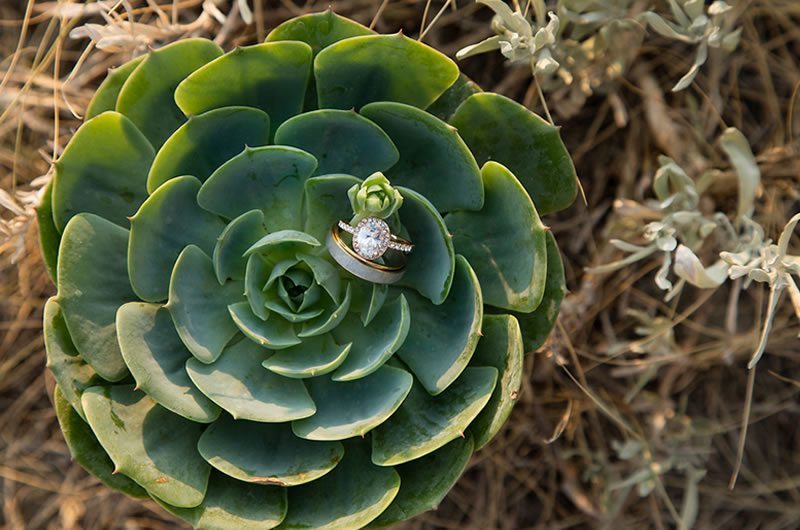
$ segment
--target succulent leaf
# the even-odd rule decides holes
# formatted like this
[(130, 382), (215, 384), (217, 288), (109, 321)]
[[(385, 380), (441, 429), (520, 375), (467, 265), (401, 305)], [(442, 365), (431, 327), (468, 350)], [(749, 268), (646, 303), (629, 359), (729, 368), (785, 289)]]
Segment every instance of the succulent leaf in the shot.
[(90, 426), (115, 465), (115, 470), (131, 478), (152, 495), (170, 504), (180, 507), (196, 507), (203, 501), (211, 468), (197, 451), (196, 444), (204, 429), (203, 425), (169, 412), (144, 393), (136, 390), (130, 385), (108, 386), (98, 386), (87, 389), (82, 396), (82, 403)]
[(495, 368), (499, 375), (490, 399), (468, 430), (472, 433), (477, 450), (486, 445), (500, 430), (508, 418), (519, 394), (522, 380), (523, 359), (522, 337), (517, 319), (509, 315), (486, 315), (483, 320), (482, 335), (471, 361), (471, 366), (487, 366)]
[(46, 269), (53, 283), (57, 285), (57, 271), (58, 253), (61, 236), (60, 232), (56, 227), (53, 219), (52, 198), (53, 181), (51, 180), (44, 189), (40, 203), (36, 210), (40, 247), (43, 261)]
[(67, 401), (81, 418), (85, 419), (81, 403), (81, 395), (85, 389), (103, 382), (92, 367), (86, 363), (74, 345), (67, 329), (61, 308), (55, 298), (50, 298), (45, 305), (44, 311), (45, 333), (44, 338), (47, 351), (47, 365), (53, 374), (59, 389), (60, 398)]
[(351, 343), (340, 345), (335, 342), (330, 335), (322, 335), (309, 338), (298, 345), (277, 352), (268, 359), (262, 363), (265, 368), (277, 374), (292, 378), (308, 378), (327, 374), (337, 369), (346, 360), (351, 348)]
[(372, 463), (383, 466), (393, 466), (414, 460), (431, 453), (457, 438), (462, 437), (467, 427), (486, 405), (492, 395), (498, 376), (497, 370), (492, 367), (468, 367), (459, 378), (444, 391), (436, 396), (432, 396), (418, 386), (414, 386), (408, 397), (395, 414), (374, 430), (372, 438)]
[(347, 195), (348, 190), (361, 182), (358, 178), (348, 175), (327, 175), (309, 179), (305, 185), (303, 208), (306, 213), (304, 223), (304, 231), (319, 240), (324, 241), (331, 229), (332, 225), (340, 220), (350, 219), (353, 213)]
[[(433, 305), (426, 299), (412, 291), (405, 292), (414, 322), (402, 347), (396, 353), (410, 369), (426, 390), (433, 395), (438, 395), (457, 379), (470, 361), (478, 342), (483, 314), (482, 296), (478, 279), (466, 259), (457, 255), (453, 283), (447, 298), (441, 305)], [(429, 354), (437, 351), (437, 355)]]
[(116, 311), (124, 303), (137, 300), (128, 280), (126, 260), (128, 240), (128, 231), (104, 219), (91, 214), (80, 214), (72, 218), (64, 231), (60, 251), (57, 300), (62, 309), (67, 328), (76, 348), (99, 375), (109, 381), (119, 381), (127, 375), (128, 371), (119, 349), (115, 324)]
[(348, 38), (374, 34), (372, 30), (356, 22), (338, 15), (330, 10), (324, 12), (304, 15), (289, 20), (281, 24), (271, 31), (266, 40), (269, 42), (274, 41), (300, 41), (310, 45), (315, 56), (323, 49), (335, 43)]
[(117, 313), (117, 326), (120, 347), (123, 357), (137, 384), (137, 388), (143, 391), (165, 408), (187, 419), (201, 423), (210, 423), (217, 419), (221, 409), (196, 388), (185, 369), (185, 363), (192, 356), (178, 336), (168, 311), (162, 305), (131, 302), (120, 307)]
[(123, 227), (127, 227), (127, 217), (133, 215), (147, 196), (144, 180), (154, 156), (153, 147), (126, 116), (112, 112), (107, 112), (85, 123), (75, 135), (55, 165), (56, 176), (54, 180), (52, 195), (53, 220), (58, 231), (63, 232), (69, 220), (78, 213), (93, 213)]
[(428, 199), (441, 212), (463, 209), (479, 210), (483, 203), (483, 188), (479, 169), (474, 157), (454, 128), (425, 111), (409, 105), (391, 102), (376, 102), (365, 106), (361, 113), (379, 125), (389, 136), (397, 147), (400, 154), (399, 162), (386, 172), (393, 184), (413, 189)]
[(188, 360), (186, 366), (189, 376), (198, 388), (207, 396), (235, 418), (263, 422), (285, 422), (314, 415), (316, 407), (301, 381), (279, 376), (263, 368), (262, 364), (268, 357), (270, 352), (247, 340), (241, 340), (224, 350), (223, 354), (212, 364), (205, 364), (193, 358)]
[(107, 76), (98, 88), (87, 108), (84, 119), (89, 120), (105, 112), (115, 110), (119, 94), (124, 84), (133, 72), (145, 58), (145, 56), (140, 56), (116, 68), (110, 70)]
[(220, 165), (240, 153), (248, 146), (260, 146), (269, 143), (270, 119), (268, 115), (257, 109), (246, 107), (224, 107), (191, 117), (166, 140), (153, 161), (147, 180), (147, 188), (151, 194), (164, 183), (174, 177), (185, 175), (192, 175), (204, 183)]
[(268, 485), (294, 486), (314, 481), (333, 470), (345, 454), (341, 443), (302, 440), (295, 437), (288, 424), (245, 421), (237, 421), (230, 418), (223, 418), (207, 429), (201, 437), (198, 446), (199, 452), (210, 464), (227, 475), (245, 482)]
[(267, 233), (264, 223), (264, 213), (260, 210), (250, 210), (237, 217), (226, 226), (216, 243), (213, 252), (214, 269), (219, 283), (223, 286), (227, 279), (244, 280), (247, 262), (245, 252), (249, 249), (253, 242), (263, 238)]
[(152, 193), (130, 220), (131, 227), (128, 248), (128, 272), (134, 292), (143, 300), (153, 302), (163, 301), (168, 297), (171, 272), (180, 252), (189, 244), (195, 245), (208, 255), (213, 252), (218, 236), (225, 228), (225, 224), (217, 217), (198, 206), (196, 197), (201, 185), (200, 181), (190, 175), (169, 180)]
[[(231, 106), (243, 106), (261, 109), (271, 118), (273, 130), (289, 118), (302, 112), (305, 94), (311, 73), (312, 53), (311, 47), (301, 41), (266, 43), (238, 48), (216, 59), (196, 70), (180, 83), (175, 91), (175, 101), (186, 116), (198, 115), (214, 109)], [(231, 83), (230, 79), (237, 79), (236, 83)]]
[(314, 72), (317, 83), (317, 92), (320, 108), (359, 109), (369, 103), (380, 101), (393, 101), (425, 108), (435, 101), (458, 78), (459, 70), (453, 61), (440, 53), (410, 38), (398, 35), (370, 35), (342, 40), (322, 50), (314, 60)]
[(492, 160), (504, 165), (518, 178), (529, 194), (541, 215), (565, 209), (573, 202), (577, 194), (577, 178), (571, 158), (560, 138), (558, 129), (516, 102), (498, 94), (488, 93), (478, 93), (467, 98), (456, 111), (450, 121), (470, 148), (479, 164)]
[(450, 214), (444, 219), (452, 235), (455, 250), (469, 261), (479, 279), (485, 303), (499, 308), (515, 310), (525, 313), (534, 311), (541, 302), (545, 285), (546, 258), (545, 227), (541, 222), (534, 206), (517, 179), (503, 166), (495, 162), (486, 162), (481, 172), (486, 197), (483, 208), (477, 212), (461, 211)]
[(200, 67), (222, 55), (223, 51), (214, 43), (205, 39), (185, 39), (153, 51), (139, 64), (123, 84), (118, 96), (115, 110), (129, 118), (148, 139), (153, 146), (160, 147), (187, 119), (175, 102), (174, 95), (175, 90), (182, 80)]
[(288, 120), (279, 127), (275, 134), (275, 144), (293, 146), (312, 154), (320, 162), (316, 174), (321, 175), (344, 173), (363, 178), (375, 172), (386, 170), (394, 165), (399, 159), (398, 151), (385, 131), (369, 120), (351, 110), (322, 109), (301, 114)]
[(114, 473), (115, 469), (113, 463), (86, 422), (71, 403), (65, 398), (59, 386), (56, 386), (54, 394), (54, 404), (57, 418), (72, 458), (110, 488), (119, 491), (136, 498), (144, 498), (148, 496), (146, 491), (127, 476), (119, 473)]

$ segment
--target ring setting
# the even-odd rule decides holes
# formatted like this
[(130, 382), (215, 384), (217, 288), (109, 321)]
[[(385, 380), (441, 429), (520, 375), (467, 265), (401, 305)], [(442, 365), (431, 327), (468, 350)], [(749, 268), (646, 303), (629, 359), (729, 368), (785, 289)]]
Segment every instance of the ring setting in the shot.
[[(413, 243), (392, 234), (388, 225), (384, 220), (376, 217), (366, 217), (354, 226), (341, 220), (332, 226), (327, 243), (331, 256), (344, 268), (357, 277), (374, 283), (385, 284), (395, 283), (401, 279), (405, 271), (406, 257), (414, 248)], [(352, 248), (343, 240), (341, 232), (346, 232), (352, 236)]]

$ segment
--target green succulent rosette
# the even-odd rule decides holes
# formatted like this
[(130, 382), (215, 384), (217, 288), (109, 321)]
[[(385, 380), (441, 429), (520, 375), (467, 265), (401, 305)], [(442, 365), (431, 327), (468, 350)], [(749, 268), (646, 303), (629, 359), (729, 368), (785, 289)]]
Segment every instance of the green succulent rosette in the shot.
[[(297, 18), (275, 28), (264, 43), (225, 52), (209, 40), (189, 39), (160, 48), (111, 72), (93, 99), (86, 120), (62, 154), (39, 211), (42, 253), (59, 291), (45, 306), (45, 335), (49, 367), (57, 382), (55, 404), (62, 430), (75, 459), (108, 486), (136, 497), (150, 497), (195, 527), (214, 529), (314, 528), (345, 529), (389, 525), (435, 507), (462, 473), (472, 453), (489, 442), (509, 416), (521, 384), (523, 352), (539, 346), (551, 329), (564, 291), (563, 267), (554, 240), (538, 216), (568, 207), (577, 193), (575, 171), (556, 129), (512, 100), (477, 89), (445, 55), (402, 35), (381, 35), (327, 11)], [(399, 285), (370, 284), (349, 274), (330, 257), (323, 242), (334, 223), (366, 216), (385, 218), (415, 245)]]

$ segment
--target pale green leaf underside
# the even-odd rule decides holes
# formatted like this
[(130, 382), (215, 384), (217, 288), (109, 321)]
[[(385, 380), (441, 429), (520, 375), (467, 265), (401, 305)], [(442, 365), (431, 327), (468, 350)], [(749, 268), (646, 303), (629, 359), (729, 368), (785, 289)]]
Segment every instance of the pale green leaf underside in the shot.
[(176, 331), (168, 310), (161, 305), (138, 302), (131, 302), (118, 309), (116, 321), (120, 347), (123, 357), (139, 388), (146, 393), (162, 406), (179, 415), (196, 422), (209, 423), (217, 419), (221, 410), (195, 387), (185, 370), (185, 363), (191, 356)]
[(455, 250), (470, 262), (480, 282), (485, 304), (526, 313), (535, 310), (542, 300), (547, 275), (546, 240), (546, 229), (540, 220), (532, 201), (518, 180), (503, 166), (494, 162), (487, 162), (481, 171), (485, 190), (485, 205), (480, 211), (462, 211), (449, 214), (444, 221), (452, 234)]
[(271, 353), (246, 338), (225, 349), (221, 356), (212, 364), (204, 364), (194, 359), (189, 359), (186, 366), (189, 376), (197, 387), (214, 402), (228, 412), (235, 418), (263, 422), (285, 422), (310, 416), (315, 413), (316, 408), (302, 381), (279, 376), (263, 368), (262, 364)]
[(453, 384), (438, 396), (431, 396), (421, 387), (415, 385), (407, 398), (395, 414), (372, 432), (372, 460), (376, 465), (393, 466), (417, 459), (433, 452), (455, 439), (463, 436), (466, 429), (488, 402), (497, 381), (498, 373), (494, 367), (468, 367)]
[(196, 444), (205, 426), (174, 414), (157, 404), (153, 399), (129, 386), (99, 387), (88, 388), (81, 399), (91, 428), (119, 471), (132, 479), (153, 495), (172, 505), (182, 507), (194, 507), (200, 504), (204, 497), (211, 468), (197, 451)]
[(385, 365), (371, 374), (358, 380), (343, 382), (335, 382), (326, 377), (315, 378), (308, 381), (309, 392), (317, 407), (317, 412), (311, 417), (293, 422), (292, 429), (297, 436), (310, 440), (342, 440), (356, 436), (362, 436), (383, 422), (396, 411), (410, 391), (413, 381), (412, 375), (403, 370)]
[(198, 448), (201, 454), (210, 464), (224, 473), (245, 482), (283, 486), (294, 486), (314, 481), (333, 470), (344, 455), (344, 448), (340, 442), (323, 442), (298, 439), (292, 432), (289, 424), (274, 424), (238, 421), (225, 417), (211, 426), (201, 437)]
[(244, 255), (253, 242), (258, 240), (267, 234), (264, 224), (264, 213), (260, 210), (252, 210), (242, 214), (227, 225), (215, 245), (212, 258), (214, 263), (214, 269), (218, 280), (221, 285), (228, 279), (243, 280), (245, 275), (247, 260)]
[(62, 309), (69, 333), (77, 350), (99, 375), (108, 381), (119, 381), (129, 373), (119, 350), (115, 325), (116, 310), (123, 304), (136, 299), (128, 281), (126, 259), (128, 240), (128, 231), (106, 220), (91, 214), (81, 214), (71, 219), (64, 232), (60, 250), (58, 277), (58, 302)]
[(411, 311), (413, 322), (407, 337), (397, 354), (408, 366), (428, 392), (433, 395), (439, 394), (455, 381), (470, 361), (478, 342), (483, 314), (483, 306), (480, 287), (478, 280), (468, 262), (462, 256), (456, 256), (455, 274), (448, 298), (441, 305), (435, 306), (428, 300), (409, 290), (405, 292)]

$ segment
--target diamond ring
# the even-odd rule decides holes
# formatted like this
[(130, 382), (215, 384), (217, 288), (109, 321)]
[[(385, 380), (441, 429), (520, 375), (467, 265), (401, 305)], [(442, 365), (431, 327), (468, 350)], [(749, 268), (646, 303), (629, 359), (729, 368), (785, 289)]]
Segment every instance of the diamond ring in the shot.
[[(332, 257), (344, 268), (359, 278), (375, 283), (390, 284), (399, 281), (405, 271), (405, 255), (411, 252), (414, 246), (411, 242), (393, 235), (385, 221), (374, 217), (369, 217), (362, 220), (354, 227), (344, 221), (334, 224), (328, 237), (327, 246)], [(342, 231), (352, 235), (352, 248), (345, 243), (341, 236)], [(389, 250), (396, 251), (394, 256), (387, 254)]]

